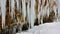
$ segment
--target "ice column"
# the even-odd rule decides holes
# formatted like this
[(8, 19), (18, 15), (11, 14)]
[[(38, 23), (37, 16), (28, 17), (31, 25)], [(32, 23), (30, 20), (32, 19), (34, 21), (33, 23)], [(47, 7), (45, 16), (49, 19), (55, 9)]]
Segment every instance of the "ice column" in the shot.
[(19, 0), (16, 0), (17, 4), (17, 9), (19, 12)]
[(1, 0), (0, 2), (0, 16), (1, 14)]
[(14, 8), (14, 2), (15, 4), (14, 0), (11, 0), (11, 16), (13, 20)]
[(22, 11), (24, 19), (25, 22), (26, 12), (26, 7), (25, 0), (22, 0)]
[(27, 14), (28, 18), (29, 27), (30, 29), (30, 19), (31, 15), (30, 14), (31, 10), (29, 9), (31, 9), (30, 4), (30, 0), (26, 1), (28, 2), (27, 10), (28, 16)]
[(2, 18), (2, 28), (6, 27), (5, 26), (5, 22), (6, 10), (6, 0), (0, 0), (1, 2), (1, 6)]
[(31, 26), (33, 29), (34, 23), (34, 21), (36, 17), (35, 14), (35, 9), (34, 8), (35, 4), (35, 0), (31, 0)]
[(41, 10), (40, 9), (40, 5), (41, 1), (39, 0), (38, 1), (38, 22), (40, 25), (40, 14)]

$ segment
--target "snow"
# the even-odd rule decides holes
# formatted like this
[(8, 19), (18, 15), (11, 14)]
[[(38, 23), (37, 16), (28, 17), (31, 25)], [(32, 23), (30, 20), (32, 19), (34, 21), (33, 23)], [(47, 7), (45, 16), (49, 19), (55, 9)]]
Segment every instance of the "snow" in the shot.
[(54, 22), (52, 23), (48, 23), (42, 24), (38, 26), (35, 26), (27, 31), (28, 32), (22, 32), (18, 34), (60, 34), (60, 22)]
[(54, 21), (54, 23), (41, 25), (40, 34), (60, 34), (60, 25), (59, 27), (60, 23), (58, 22), (55, 23)]
[(34, 34), (30, 32), (22, 32), (20, 33), (16, 33), (19, 34)]

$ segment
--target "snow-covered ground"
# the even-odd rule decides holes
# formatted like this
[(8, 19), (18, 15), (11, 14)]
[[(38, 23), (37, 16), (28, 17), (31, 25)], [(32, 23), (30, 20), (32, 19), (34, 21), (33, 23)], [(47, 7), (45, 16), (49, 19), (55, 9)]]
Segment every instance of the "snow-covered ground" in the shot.
[(25, 32), (17, 33), (18, 34), (60, 34), (60, 22), (54, 22), (52, 23), (48, 23), (42, 24), (38, 26), (34, 26), (34, 27)]
[(52, 23), (48, 24), (50, 23), (48, 23), (40, 26), (40, 34), (60, 34), (60, 22), (56, 22)]

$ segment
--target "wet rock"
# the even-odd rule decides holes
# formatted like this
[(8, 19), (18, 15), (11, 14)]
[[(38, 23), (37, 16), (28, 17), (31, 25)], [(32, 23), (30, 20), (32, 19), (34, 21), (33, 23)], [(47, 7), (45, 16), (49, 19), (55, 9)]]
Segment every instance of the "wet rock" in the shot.
[(22, 31), (28, 30), (29, 26), (29, 23), (25, 24), (27, 23), (25, 23), (22, 28)]
[(34, 25), (34, 26), (39, 25), (38, 20), (38, 18), (36, 18)]
[(53, 10), (51, 13), (50, 11), (49, 17), (47, 16), (46, 15), (43, 19), (43, 23), (48, 23), (46, 22), (50, 23), (53, 22), (54, 18), (55, 20), (55, 14)]

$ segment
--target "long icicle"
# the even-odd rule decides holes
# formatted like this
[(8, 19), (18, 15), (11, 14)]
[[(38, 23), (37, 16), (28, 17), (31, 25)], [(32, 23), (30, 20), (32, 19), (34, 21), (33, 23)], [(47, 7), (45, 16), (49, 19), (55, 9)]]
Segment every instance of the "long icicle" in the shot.
[(40, 25), (40, 0), (38, 0), (38, 22)]
[(11, 16), (13, 20), (14, 8), (14, 0), (11, 0)]
[(16, 0), (17, 4), (17, 9), (19, 12), (19, 0)]
[(22, 11), (24, 19), (24, 23), (25, 21), (26, 13), (26, 9), (25, 0), (22, 0)]
[(34, 16), (36, 16), (35, 13), (35, 9), (34, 8), (35, 4), (35, 0), (31, 0), (31, 26), (33, 29), (34, 23), (34, 21), (36, 17)]
[(27, 16), (27, 20), (29, 24), (29, 30), (30, 28), (30, 6), (29, 8), (30, 4), (30, 0), (28, 0), (27, 3), (28, 3), (27, 8), (27, 14), (29, 14), (25, 16)]
[(6, 0), (1, 0), (1, 6), (2, 18), (2, 30), (5, 26), (5, 22), (6, 10)]

